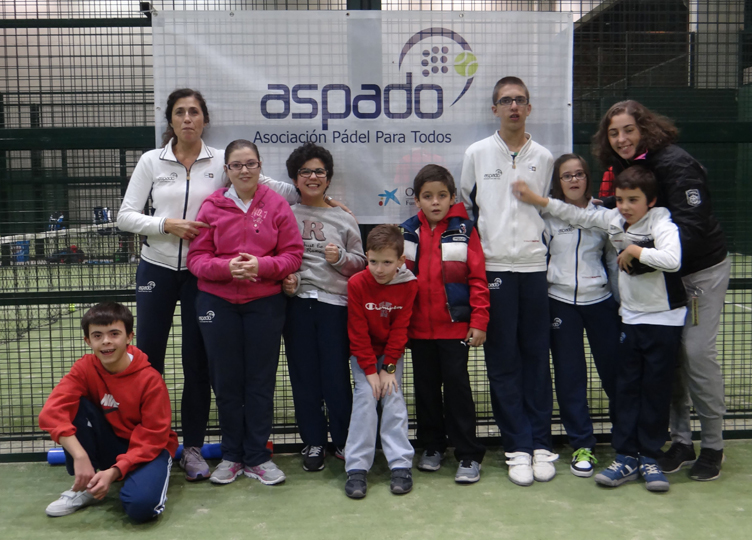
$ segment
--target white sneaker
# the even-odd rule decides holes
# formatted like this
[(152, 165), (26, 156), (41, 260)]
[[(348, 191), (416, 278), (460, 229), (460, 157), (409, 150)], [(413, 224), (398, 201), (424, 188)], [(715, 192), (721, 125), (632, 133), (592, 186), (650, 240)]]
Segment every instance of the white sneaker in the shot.
[(544, 449), (535, 449), (533, 456), (533, 463), (532, 468), (535, 481), (543, 482), (547, 482), (553, 479), (556, 474), (556, 470), (553, 463), (558, 460), (559, 455)]
[(504, 453), (507, 458), (506, 464), (509, 466), (508, 471), (509, 479), (514, 483), (521, 486), (528, 486), (532, 485), (534, 480), (533, 471), (531, 464), (532, 460), (532, 456), (525, 452), (514, 452), (512, 453)]
[(92, 494), (85, 490), (76, 492), (69, 490), (62, 493), (59, 499), (49, 504), (46, 509), (46, 514), (51, 517), (59, 517), (71, 514), (82, 508), (90, 505), (96, 500)]

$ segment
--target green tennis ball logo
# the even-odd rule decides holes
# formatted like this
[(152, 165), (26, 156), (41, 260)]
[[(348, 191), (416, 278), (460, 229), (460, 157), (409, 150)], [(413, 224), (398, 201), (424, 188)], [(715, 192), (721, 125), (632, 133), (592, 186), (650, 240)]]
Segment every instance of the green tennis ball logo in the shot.
[(463, 77), (471, 77), (476, 73), (478, 66), (477, 58), (471, 53), (467, 52), (462, 52), (454, 59), (454, 68), (459, 75)]

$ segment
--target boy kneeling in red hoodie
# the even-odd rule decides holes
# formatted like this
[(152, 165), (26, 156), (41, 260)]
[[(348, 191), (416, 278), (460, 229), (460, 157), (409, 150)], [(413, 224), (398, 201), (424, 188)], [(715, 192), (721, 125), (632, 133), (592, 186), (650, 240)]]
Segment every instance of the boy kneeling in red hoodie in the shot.
[(133, 315), (125, 306), (114, 302), (105, 302), (92, 307), (84, 316), (81, 322), (86, 342), (94, 352), (78, 360), (51, 393), (39, 416), (39, 426), (64, 448), (68, 473), (75, 477), (73, 487), (46, 508), (47, 515), (53, 517), (68, 515), (105, 497), (113, 481), (124, 480), (120, 498), (127, 515), (135, 521), (144, 522), (161, 514), (164, 508), (172, 460), (178, 445), (177, 435), (171, 428), (171, 410), (167, 388), (160, 374), (151, 367), (145, 354), (130, 344), (133, 337)]

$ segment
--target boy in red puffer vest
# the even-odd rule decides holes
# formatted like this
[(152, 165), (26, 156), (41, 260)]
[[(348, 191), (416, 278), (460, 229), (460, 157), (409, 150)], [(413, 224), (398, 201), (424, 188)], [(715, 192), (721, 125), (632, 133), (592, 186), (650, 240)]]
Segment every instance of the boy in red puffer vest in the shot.
[(417, 175), (414, 181), (415, 200), (420, 212), (402, 224), (407, 264), (418, 279), (418, 291), (408, 333), (411, 343), (416, 403), (418, 443), (425, 448), (417, 467), (425, 472), (438, 470), (449, 442), (455, 447), (454, 453), (459, 465), (455, 478), (456, 483), (474, 483), (480, 479), (480, 467), (486, 450), (477, 439), (475, 410), (467, 367), (469, 347), (480, 347), (485, 341), (488, 321), (489, 295), (484, 256), (479, 237), (462, 204), (455, 204), (456, 189), (453, 177), (445, 167), (427, 164)]

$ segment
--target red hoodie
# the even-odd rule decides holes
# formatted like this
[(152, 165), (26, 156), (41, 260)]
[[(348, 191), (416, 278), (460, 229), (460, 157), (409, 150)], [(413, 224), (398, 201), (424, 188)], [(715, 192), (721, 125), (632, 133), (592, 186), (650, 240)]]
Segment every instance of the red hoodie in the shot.
[[(198, 277), (198, 288), (234, 304), (239, 304), (281, 293), (281, 281), (300, 267), (303, 253), (303, 243), (294, 215), (288, 203), (282, 197), (263, 185), (259, 184), (248, 212), (241, 211), (232, 199), (225, 197), (226, 188), (219, 189), (204, 201), (196, 219), (208, 224), (211, 228), (202, 228), (200, 234), (192, 241), (187, 258), (188, 269)], [(238, 256), (242, 252), (257, 256), (259, 268), (256, 281), (233, 279), (229, 267), (229, 260)]]
[(84, 398), (101, 407), (116, 436), (130, 441), (128, 451), (118, 456), (115, 466), (121, 471), (121, 479), (140, 464), (152, 461), (165, 449), (174, 457), (178, 444), (177, 434), (171, 429), (172, 416), (167, 388), (160, 374), (151, 367), (146, 355), (134, 346), (128, 346), (127, 350), (134, 358), (124, 371), (114, 374), (108, 372), (94, 354), (87, 354), (77, 361), (50, 394), (39, 416), (40, 428), (50, 433), (52, 439), (57, 443), (61, 437), (74, 435), (77, 429), (71, 424), (78, 411), (80, 398)]
[(404, 265), (390, 283), (382, 285), (376, 282), (368, 268), (351, 277), (348, 283), (348, 330), (351, 354), (356, 357), (359, 365), (367, 375), (376, 373), (377, 357), (384, 355), (384, 364), (395, 364), (403, 354), (407, 341), (407, 331), (417, 290), (417, 282), (414, 276)]
[[(486, 331), (489, 319), (490, 298), (486, 274), (484, 254), (477, 231), (473, 229), (468, 243), (467, 264), (469, 272), (468, 281), (470, 292), (470, 305), (472, 309), (470, 322), (452, 322), (447, 305), (447, 299), (442, 272), (441, 249), (440, 242), (441, 236), (446, 230), (450, 219), (456, 217), (468, 219), (467, 212), (462, 204), (454, 204), (443, 219), (432, 231), (422, 210), (417, 213), (420, 223), (418, 269), (417, 275), (418, 289), (408, 334), (411, 339), (465, 339), (470, 327)], [(412, 268), (413, 261), (407, 261), (408, 268)]]

